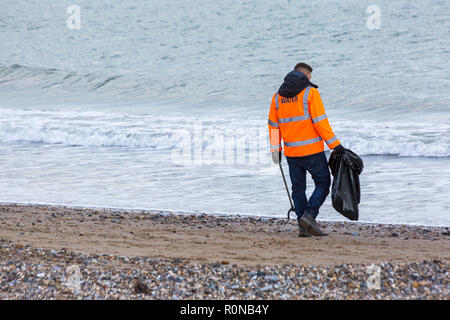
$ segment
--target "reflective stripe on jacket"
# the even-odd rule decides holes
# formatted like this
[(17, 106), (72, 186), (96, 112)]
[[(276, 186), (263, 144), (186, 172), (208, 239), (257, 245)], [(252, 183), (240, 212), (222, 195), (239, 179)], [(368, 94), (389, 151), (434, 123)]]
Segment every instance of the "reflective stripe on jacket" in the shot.
[(317, 89), (309, 86), (296, 96), (290, 98), (286, 98), (279, 95), (278, 92), (274, 94), (270, 109), (268, 123), (270, 139), (270, 152), (282, 151), (281, 142), (282, 138), (284, 145), (284, 155), (291, 157), (300, 157), (318, 153), (324, 151), (324, 146), (323, 141), (325, 141), (330, 149), (332, 149), (341, 143), (336, 137), (332, 130), (326, 115), (322, 100)]

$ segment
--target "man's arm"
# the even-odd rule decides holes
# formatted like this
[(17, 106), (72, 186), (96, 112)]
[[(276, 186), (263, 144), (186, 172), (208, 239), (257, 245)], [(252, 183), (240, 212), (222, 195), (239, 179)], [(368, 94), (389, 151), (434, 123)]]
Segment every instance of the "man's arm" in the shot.
[(341, 143), (333, 132), (326, 115), (323, 103), (319, 93), (317, 89), (312, 88), (309, 95), (310, 103), (309, 105), (311, 118), (314, 127), (316, 131), (326, 143), (330, 149), (341, 149)]
[(272, 152), (272, 156), (273, 162), (277, 164), (281, 159), (281, 153), (282, 149), (281, 144), (281, 133), (279, 129), (278, 116), (278, 111), (276, 107), (276, 103), (275, 99), (277, 96), (277, 94), (274, 94), (271, 104), (270, 109), (268, 120), (268, 124), (270, 141), (270, 151)]

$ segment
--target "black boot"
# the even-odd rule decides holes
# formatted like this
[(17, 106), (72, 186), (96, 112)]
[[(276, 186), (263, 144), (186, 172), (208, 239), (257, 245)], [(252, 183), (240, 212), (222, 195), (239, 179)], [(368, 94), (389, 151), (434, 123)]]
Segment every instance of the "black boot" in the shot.
[(311, 237), (311, 234), (300, 224), (300, 220), (299, 222), (299, 237)]
[(304, 214), (300, 220), (299, 219), (299, 224), (306, 229), (306, 231), (313, 235), (318, 236), (322, 236), (324, 235), (318, 226), (316, 222), (314, 217), (309, 214)]

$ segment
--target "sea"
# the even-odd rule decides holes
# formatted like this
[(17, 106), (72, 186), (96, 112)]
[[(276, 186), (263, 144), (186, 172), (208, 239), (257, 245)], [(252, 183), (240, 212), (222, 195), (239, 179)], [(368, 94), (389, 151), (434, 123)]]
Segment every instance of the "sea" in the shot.
[[(275, 0), (173, 1), (119, 0), (1, 0), (0, 5), (0, 201), (4, 203), (56, 204), (83, 207), (115, 208), (285, 218), (290, 206), (279, 167), (272, 163), (269, 148), (267, 120), (271, 100), (286, 75), (300, 61), (313, 66), (312, 82), (318, 85), (330, 124), (343, 145), (363, 157), (364, 169), (360, 176), (361, 194), (359, 221), (375, 223), (450, 226), (450, 2), (437, 0), (409, 1), (359, 0), (325, 1)], [(321, 208), (318, 220), (348, 221), (334, 210), (329, 196)], [(282, 164), (290, 189), (289, 170), (284, 158)], [(307, 194), (313, 193), (314, 185), (309, 176)]]

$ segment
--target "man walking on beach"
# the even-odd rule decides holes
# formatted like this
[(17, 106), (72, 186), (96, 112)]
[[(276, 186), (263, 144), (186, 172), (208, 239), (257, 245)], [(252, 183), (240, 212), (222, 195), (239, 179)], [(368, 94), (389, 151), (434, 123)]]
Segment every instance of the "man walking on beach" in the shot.
[[(284, 151), (289, 167), (289, 172), (292, 184), (292, 196), (299, 225), (299, 237), (307, 237), (311, 235), (320, 236), (324, 235), (315, 221), (321, 206), (329, 193), (331, 179), (327, 159), (325, 155), (323, 140), (327, 143), (328, 147), (339, 153), (344, 153), (345, 150), (333, 132), (327, 118), (323, 104), (316, 85), (310, 82), (312, 69), (307, 63), (298, 63), (293, 70), (287, 74), (282, 85), (273, 97), (270, 109), (268, 123), (270, 138), (270, 147), (273, 161), (276, 165), (282, 160), (282, 154), (281, 139), (283, 139)], [(310, 172), (315, 184), (315, 189), (308, 201), (306, 197), (306, 172)]]

